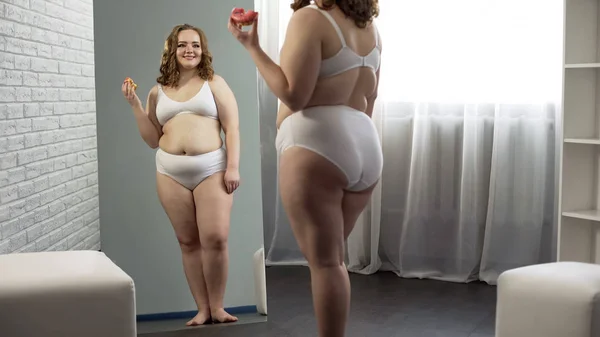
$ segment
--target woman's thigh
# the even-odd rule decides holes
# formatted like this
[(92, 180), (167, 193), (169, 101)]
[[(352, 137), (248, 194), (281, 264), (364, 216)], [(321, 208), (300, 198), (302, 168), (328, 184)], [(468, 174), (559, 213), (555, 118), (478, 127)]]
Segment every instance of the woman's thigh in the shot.
[(299, 246), (309, 264), (319, 266), (340, 265), (344, 259), (344, 222), (342, 208), (342, 201), (344, 194), (344, 188), (347, 183), (345, 177), (339, 169), (327, 159), (309, 150), (298, 147), (292, 147), (282, 154), (280, 160), (279, 183), (282, 202)]
[(220, 248), (219, 245), (226, 244), (229, 233), (230, 226), (231, 212), (233, 204), (233, 194), (228, 194), (225, 187), (223, 178), (225, 172), (220, 171), (214, 174), (203, 181), (195, 188), (193, 193), (196, 206), (196, 220), (198, 224), (200, 239), (203, 246), (207, 247)]
[(181, 245), (192, 246), (200, 244), (199, 239), (198, 230), (195, 213), (195, 204), (192, 192), (171, 178), (167, 176), (157, 172), (157, 189), (159, 200), (169, 219), (174, 229), (177, 239)]

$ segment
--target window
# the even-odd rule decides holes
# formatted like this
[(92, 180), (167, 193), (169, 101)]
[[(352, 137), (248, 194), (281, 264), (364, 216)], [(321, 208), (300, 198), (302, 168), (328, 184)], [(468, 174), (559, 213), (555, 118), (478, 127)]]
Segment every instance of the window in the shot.
[[(376, 20), (384, 45), (380, 97), (386, 100), (473, 103), (545, 103), (555, 101), (560, 97), (560, 86), (562, 70), (562, 14), (563, 6), (560, 0), (380, 0), (380, 16)], [(287, 23), (292, 14), (289, 0), (279, 2), (279, 48), (284, 41)]]

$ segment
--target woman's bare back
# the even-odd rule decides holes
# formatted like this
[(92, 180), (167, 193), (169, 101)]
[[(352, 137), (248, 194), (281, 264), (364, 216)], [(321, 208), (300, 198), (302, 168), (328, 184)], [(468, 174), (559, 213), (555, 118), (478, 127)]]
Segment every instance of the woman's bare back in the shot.
[[(306, 107), (325, 105), (345, 105), (366, 113), (370, 115), (369, 106), (375, 98), (377, 91), (379, 72), (367, 67), (358, 67), (343, 72), (339, 74), (327, 77), (322, 77), (318, 79), (313, 93)], [(365, 56), (372, 52), (377, 43), (376, 39), (380, 40), (375, 25), (370, 25), (365, 28), (358, 28), (352, 19), (346, 18), (344, 13), (339, 8), (335, 7), (328, 11), (339, 27), (346, 42), (347, 47), (360, 56)], [(301, 10), (312, 11), (312, 15), (320, 16), (315, 26), (308, 28), (315, 32), (315, 37), (322, 40), (322, 60), (328, 59), (336, 55), (342, 49), (342, 43), (333, 25), (323, 14), (313, 9), (305, 8)], [(294, 112), (283, 104), (280, 104), (277, 121), (278, 128), (282, 121)]]

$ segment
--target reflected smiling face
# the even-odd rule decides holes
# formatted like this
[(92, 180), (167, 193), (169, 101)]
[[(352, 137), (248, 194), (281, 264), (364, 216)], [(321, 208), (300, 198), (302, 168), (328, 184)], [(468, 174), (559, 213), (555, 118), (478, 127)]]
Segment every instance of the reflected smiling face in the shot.
[(200, 63), (202, 56), (202, 50), (201, 46), (200, 37), (198, 33), (194, 30), (190, 30), (179, 31), (178, 38), (176, 56), (180, 67), (187, 70), (196, 68)]

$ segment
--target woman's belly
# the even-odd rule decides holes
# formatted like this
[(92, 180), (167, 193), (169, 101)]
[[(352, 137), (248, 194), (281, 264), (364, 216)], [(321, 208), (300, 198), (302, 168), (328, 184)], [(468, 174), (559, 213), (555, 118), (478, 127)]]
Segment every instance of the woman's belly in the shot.
[(180, 114), (167, 122), (163, 128), (163, 135), (159, 142), (159, 148), (168, 153), (176, 155), (198, 155), (214, 151), (222, 147), (223, 143), (221, 136), (221, 126), (219, 120), (191, 114)]

